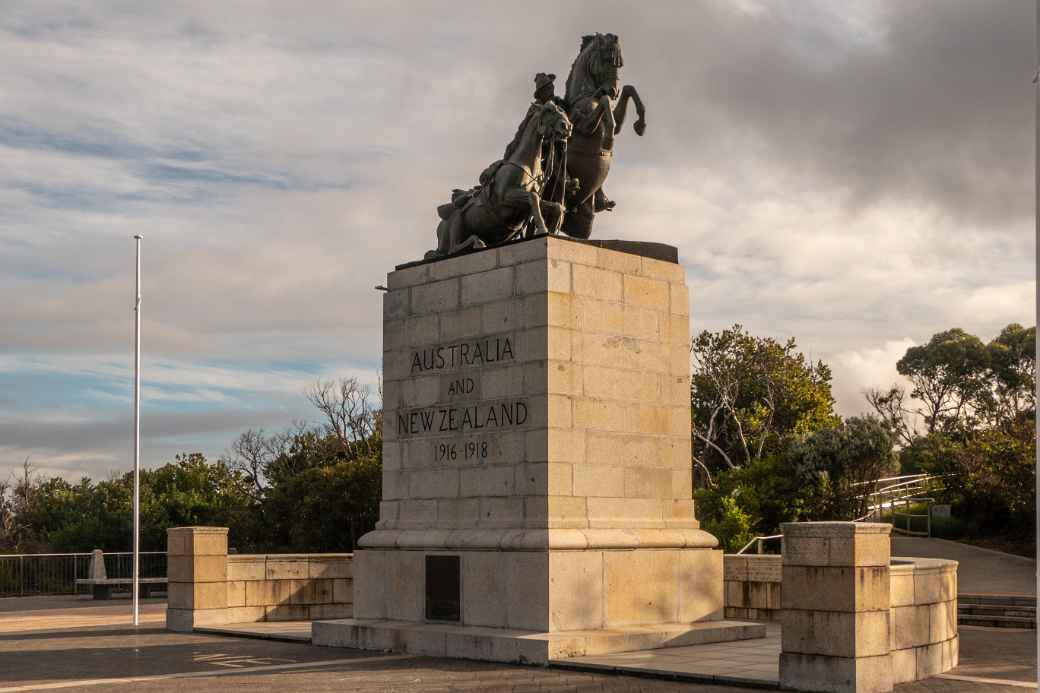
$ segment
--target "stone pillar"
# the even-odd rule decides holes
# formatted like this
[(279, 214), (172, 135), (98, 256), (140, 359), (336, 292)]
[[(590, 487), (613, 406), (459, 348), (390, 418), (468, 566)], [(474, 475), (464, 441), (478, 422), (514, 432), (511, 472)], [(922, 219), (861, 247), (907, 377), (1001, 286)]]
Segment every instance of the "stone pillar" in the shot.
[[(700, 529), (693, 513), (690, 449), (689, 295), (675, 248), (659, 244), (610, 241), (587, 242), (541, 237), (443, 260), (402, 266), (388, 275), (384, 306), (384, 429), (382, 501), (377, 529), (361, 538), (355, 557), (355, 623), (346, 637), (328, 637), (327, 642), (453, 655), (450, 625), (512, 632), (521, 646), (550, 642), (549, 650), (519, 652), (508, 641), (481, 651), (460, 648), (454, 652), (475, 658), (544, 660), (552, 652), (592, 653), (589, 648), (628, 647), (624, 628), (671, 624), (643, 637), (644, 642), (680, 642), (688, 624), (722, 618), (722, 556), (715, 538)], [(406, 631), (411, 643), (372, 634), (403, 622), (431, 628)], [(316, 626), (315, 643), (326, 638)]]
[(227, 606), (227, 585), (228, 527), (178, 527), (167, 529), (167, 566), (168, 588), (167, 629), (182, 632), (190, 632), (196, 625), (214, 625), (226, 622)]
[(782, 629), (782, 652), (780, 658), (781, 686), (798, 690), (840, 693), (871, 693), (893, 690), (893, 679), (889, 652), (890, 552), (890, 525), (880, 523), (809, 522), (783, 524)]

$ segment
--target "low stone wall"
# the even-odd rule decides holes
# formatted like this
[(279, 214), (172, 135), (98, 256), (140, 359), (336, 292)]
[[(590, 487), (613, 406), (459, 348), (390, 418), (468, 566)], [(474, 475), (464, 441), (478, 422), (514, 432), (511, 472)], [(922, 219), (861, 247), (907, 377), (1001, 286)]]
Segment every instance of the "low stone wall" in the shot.
[(227, 528), (205, 527), (184, 527), (168, 529), (167, 541), (169, 594), (166, 621), (168, 630), (189, 631), (198, 626), (264, 621), (346, 618), (353, 615), (353, 554), (287, 554), (227, 555)]
[(890, 653), (894, 684), (927, 678), (956, 667), (959, 655), (959, 641), (957, 619), (957, 562), (952, 560), (893, 557), (891, 567), (890, 610)]
[(228, 623), (257, 621), (310, 620), (322, 618), (349, 618), (353, 613), (352, 554), (261, 554), (257, 555), (229, 555), (227, 561), (227, 603), (226, 616)]
[[(784, 525), (785, 549), (792, 555), (725, 555), (724, 564), (726, 618), (784, 621), (784, 649), (788, 665), (780, 667), (788, 685), (801, 689), (858, 692), (888, 691), (896, 684), (925, 679), (950, 670), (958, 665), (959, 644), (957, 618), (957, 561), (889, 556), (888, 526), (846, 523), (799, 523)], [(783, 576), (794, 582), (782, 592)]]
[(778, 622), (780, 618), (781, 596), (782, 555), (742, 555), (730, 554), (724, 556), (724, 595), (725, 617), (729, 619), (741, 619)]

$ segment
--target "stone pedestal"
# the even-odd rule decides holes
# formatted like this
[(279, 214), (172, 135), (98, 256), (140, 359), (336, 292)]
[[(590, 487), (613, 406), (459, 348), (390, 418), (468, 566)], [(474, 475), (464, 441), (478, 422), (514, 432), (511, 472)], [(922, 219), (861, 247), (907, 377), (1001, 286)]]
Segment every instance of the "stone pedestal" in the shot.
[(782, 652), (780, 658), (780, 680), (782, 687), (808, 691), (824, 691), (836, 693), (874, 693), (893, 690), (893, 674), (890, 654), (890, 525), (878, 523), (829, 522), (783, 523), (782, 628)]
[(384, 300), (384, 400), (383, 497), (377, 529), (363, 537), (355, 557), (355, 619), (314, 625), (315, 643), (413, 651), (510, 661), (599, 653), (758, 634), (753, 627), (736, 630), (692, 624), (722, 619), (722, 555), (715, 538), (700, 529), (693, 515), (690, 453), (689, 298), (674, 247), (614, 242), (616, 249), (554, 237), (542, 238), (400, 269), (389, 275)]
[(167, 629), (177, 631), (190, 632), (194, 626), (226, 623), (227, 585), (228, 527), (179, 527), (167, 529), (167, 552), (168, 606), (166, 614)]

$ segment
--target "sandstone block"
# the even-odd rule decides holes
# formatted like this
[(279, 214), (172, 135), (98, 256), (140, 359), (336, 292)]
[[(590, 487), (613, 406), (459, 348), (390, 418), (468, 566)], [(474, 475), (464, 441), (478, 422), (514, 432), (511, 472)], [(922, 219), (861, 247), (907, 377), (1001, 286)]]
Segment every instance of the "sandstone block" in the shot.
[(439, 328), (440, 332), (440, 339), (451, 340), (477, 336), (481, 333), (482, 323), (482, 312), (481, 307), (474, 307), (440, 314)]
[(426, 528), (430, 526), (436, 521), (437, 501), (429, 498), (429, 500), (402, 500), (400, 507), (398, 524), (403, 528)]
[(237, 555), (228, 557), (227, 566), (227, 576), (229, 580), (260, 580), (265, 579), (266, 573), (266, 557), (262, 555), (250, 556)]
[[(410, 310), (413, 315), (444, 312), (458, 309), (460, 300), (459, 279), (450, 279), (417, 286), (411, 288)], [(389, 298), (394, 292), (384, 292), (384, 307)], [(399, 314), (394, 313), (388, 317), (403, 317), (403, 313)]]
[(613, 467), (597, 464), (595, 465), (578, 465), (573, 468), (573, 493), (577, 496), (611, 497), (620, 498), (625, 496), (625, 481), (626, 467)]
[(581, 296), (586, 296), (606, 301), (621, 302), (623, 298), (622, 277), (620, 273), (600, 269), (595, 267), (580, 265), (573, 265), (572, 270), (572, 289), (575, 294)]
[(227, 592), (226, 603), (228, 607), (237, 607), (246, 605), (245, 598), (245, 581), (228, 581), (226, 585)]
[(846, 658), (783, 652), (780, 658), (780, 687), (799, 690), (820, 691), (835, 693), (886, 693), (892, 690), (892, 673), (890, 657), (886, 655), (873, 657)]
[(685, 280), (685, 273), (683, 267), (678, 264), (654, 259), (646, 257), (641, 257), (639, 273), (644, 276), (669, 282), (676, 283), (683, 283)]
[(625, 274), (639, 274), (641, 271), (641, 257), (637, 255), (599, 248), (596, 254), (596, 265), (600, 268)]
[(549, 561), (549, 616), (551, 629), (555, 631), (594, 629), (603, 627), (603, 612), (599, 607), (603, 602), (603, 552), (596, 551), (550, 552)]
[(409, 299), (410, 289), (406, 288), (392, 290), (383, 293), (383, 315), (384, 321), (389, 320), (401, 319), (406, 317), (409, 311)]
[(387, 287), (392, 290), (413, 286), (419, 284), (426, 283), (429, 279), (429, 273), (431, 265), (425, 264), (393, 271), (387, 275)]
[(689, 292), (687, 287), (682, 284), (670, 284), (670, 311), (672, 314), (685, 315), (689, 315)]
[(475, 527), (479, 519), (479, 499), (473, 498), (462, 498), (458, 499), (437, 499), (437, 526), (451, 529)]
[(424, 617), (422, 610), (423, 600), (423, 587), (425, 580), (425, 553), (420, 551), (395, 551), (387, 553), (385, 580), (386, 617), (392, 620), (422, 621)]
[(503, 266), (529, 262), (549, 255), (547, 238), (535, 238), (535, 239), (517, 243), (508, 244), (497, 249), (498, 263)]
[(678, 582), (679, 560), (678, 551), (660, 550), (645, 550), (641, 551), (606, 551), (603, 556), (604, 566), (604, 587), (606, 594), (604, 621), (606, 627), (651, 623), (674, 622), (678, 620), (679, 597)]
[(190, 555), (188, 556), (172, 556), (168, 558), (167, 574), (168, 580), (172, 582), (224, 582), (227, 578), (227, 555)]
[(438, 469), (427, 471), (414, 471), (409, 473), (409, 490), (408, 497), (413, 499), (428, 498), (452, 498), (460, 495), (460, 471), (453, 469)]
[(467, 598), (463, 600), (462, 621), (467, 625), (497, 627), (505, 627), (507, 622), (506, 613), (508, 598), (507, 590), (508, 572), (511, 567), (507, 554), (500, 552), (466, 552), (461, 562), (462, 589)]
[(463, 306), (470, 306), (503, 299), (513, 296), (514, 288), (514, 268), (509, 266), (478, 273), (463, 275), (461, 279), (461, 301)]
[(487, 335), (518, 330), (525, 326), (525, 303), (522, 299), (512, 298), (484, 304), (480, 306), (481, 314), (481, 327), (483, 334)]
[[(514, 469), (510, 467), (494, 466), (496, 467), (479, 467), (461, 470), (461, 496), (466, 497), (493, 496), (512, 496), (514, 488)], [(437, 495), (448, 495), (446, 494), (433, 494)]]
[(340, 604), (352, 604), (354, 600), (353, 597), (353, 579), (333, 579), (333, 602)]
[(386, 618), (386, 559), (387, 551), (373, 550), (367, 549), (355, 551), (355, 575), (352, 587), (352, 595), (355, 606), (355, 614), (357, 618)]
[(480, 513), (479, 526), (484, 527), (517, 527), (522, 526), (524, 514), (523, 497), (492, 497), (480, 499)]
[(446, 279), (462, 275), (468, 275), (487, 271), (494, 268), (497, 263), (497, 254), (492, 251), (470, 253), (457, 257), (447, 259), (413, 268), (406, 268), (405, 272), (410, 269), (429, 268), (429, 279), (434, 280)]
[(504, 554), (507, 558), (506, 581), (506, 593), (510, 596), (506, 601), (506, 626), (510, 628), (539, 631), (546, 631), (550, 629), (548, 579), (532, 579), (532, 576), (548, 576), (548, 554), (539, 552), (515, 552)]
[[(857, 658), (886, 655), (889, 651), (889, 611), (847, 612), (807, 611), (785, 608), (782, 612), (782, 652), (836, 657)], [(786, 584), (783, 589), (786, 598)]]
[(578, 242), (574, 242), (563, 239), (555, 239), (548, 245), (547, 254), (549, 258), (585, 265), (596, 266), (599, 261), (599, 251), (596, 247)]
[(893, 607), (914, 605), (914, 575), (910, 572), (903, 572), (897, 573), (894, 569), (891, 573), (890, 592), (890, 604)]
[(410, 317), (405, 321), (407, 346), (418, 346), (437, 342), (440, 337), (439, 318), (436, 314)]
[(679, 600), (677, 621), (683, 623), (720, 619), (723, 615), (724, 594), (723, 569), (723, 554), (721, 550), (700, 549), (678, 550), (678, 586)]
[(624, 280), (624, 302), (628, 305), (640, 306), (663, 311), (669, 300), (670, 290), (667, 282), (649, 278), (631, 275), (625, 275)]

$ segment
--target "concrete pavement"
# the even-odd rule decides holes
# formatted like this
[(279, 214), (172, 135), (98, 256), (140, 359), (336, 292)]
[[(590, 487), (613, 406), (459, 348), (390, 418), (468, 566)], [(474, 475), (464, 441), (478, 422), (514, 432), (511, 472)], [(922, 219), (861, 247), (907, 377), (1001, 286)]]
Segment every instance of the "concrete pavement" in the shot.
[[(148, 623), (136, 629), (129, 625), (129, 603), (99, 605), (89, 600), (59, 597), (21, 600), (0, 600), (0, 692), (51, 690), (246, 691), (253, 693), (288, 690), (419, 691), (680, 691), (706, 693), (750, 691), (755, 689), (542, 668), (316, 647), (304, 643), (282, 642), (214, 635), (170, 633), (159, 622), (165, 604), (153, 602), (144, 605)], [(1021, 693), (1034, 675), (1036, 641), (1034, 632), (966, 628), (961, 630), (961, 666), (950, 674), (956, 678), (938, 678), (897, 687), (897, 693), (973, 693), (978, 692)]]

